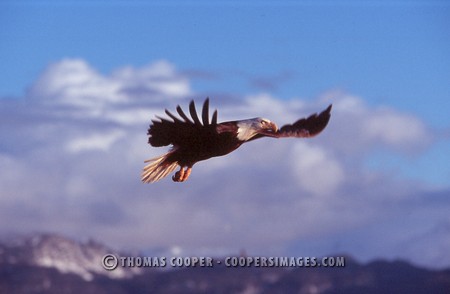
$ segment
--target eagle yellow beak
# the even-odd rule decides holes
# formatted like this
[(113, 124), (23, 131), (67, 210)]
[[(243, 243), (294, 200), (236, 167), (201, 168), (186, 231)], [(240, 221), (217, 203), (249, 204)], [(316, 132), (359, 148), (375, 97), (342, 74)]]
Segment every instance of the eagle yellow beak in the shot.
[(278, 130), (278, 128), (276, 124), (272, 122), (267, 122), (265, 125), (262, 133), (268, 136), (270, 136), (276, 134)]

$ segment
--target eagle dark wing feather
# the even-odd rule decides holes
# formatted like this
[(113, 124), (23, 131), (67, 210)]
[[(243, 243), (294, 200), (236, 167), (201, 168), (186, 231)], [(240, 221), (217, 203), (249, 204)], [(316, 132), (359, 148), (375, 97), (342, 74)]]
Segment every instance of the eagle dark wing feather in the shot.
[(179, 105), (178, 105), (176, 109), (178, 113), (185, 121), (187, 123), (193, 124), (192, 120), (191, 122), (190, 120)]
[[(192, 122), (179, 105), (176, 109), (182, 119), (179, 118), (171, 113), (167, 109), (165, 112), (173, 121), (164, 118), (156, 117), (160, 120), (153, 120), (148, 130), (149, 139), (148, 143), (154, 147), (158, 147), (170, 145), (177, 146), (183, 145), (195, 138), (200, 138), (206, 133), (211, 131), (212, 125), (207, 123), (208, 119), (205, 120), (205, 113), (208, 114), (209, 103), (207, 99), (203, 106), (202, 115), (203, 125), (200, 121), (196, 112), (195, 106), (193, 100), (190, 105), (189, 111), (193, 121)], [(213, 122), (217, 120), (217, 112), (216, 110), (212, 119)]]
[(194, 101), (192, 100), (189, 105), (189, 109), (191, 117), (193, 118), (194, 122), (197, 126), (202, 126), (202, 125), (198, 117)]
[(203, 125), (209, 125), (209, 98), (207, 98), (204, 103), (202, 111), (202, 117)]
[(287, 124), (281, 127), (278, 132), (273, 135), (276, 137), (311, 137), (316, 135), (320, 133), (327, 125), (329, 121), (332, 105), (331, 105), (319, 114), (314, 114), (306, 118), (300, 119), (291, 125), (292, 124)]
[(216, 124), (217, 126), (217, 119), (218, 113), (217, 115), (217, 110), (215, 110), (212, 117), (211, 125), (215, 126)]
[[(171, 113), (170, 113), (166, 108), (165, 113), (174, 120), (174, 122), (182, 123), (184, 122)], [(159, 118), (158, 115), (157, 117)]]

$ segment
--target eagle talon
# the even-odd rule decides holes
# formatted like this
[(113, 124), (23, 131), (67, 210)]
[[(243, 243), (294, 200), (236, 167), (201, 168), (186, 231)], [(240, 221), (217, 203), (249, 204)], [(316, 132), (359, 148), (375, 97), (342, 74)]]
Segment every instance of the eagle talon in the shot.
[(191, 167), (187, 167), (185, 171), (184, 176), (182, 180), (183, 182), (187, 180), (189, 177), (191, 173), (191, 169), (192, 169)]
[(184, 171), (183, 167), (180, 167), (180, 170), (175, 173), (173, 177), (172, 175), (172, 180), (175, 182), (182, 182), (184, 181), (183, 177), (184, 179)]
[(187, 180), (191, 172), (191, 167), (186, 167), (186, 169), (185, 169), (182, 167), (180, 167), (180, 170), (175, 173), (172, 177), (172, 180), (175, 182), (183, 182)]
[(175, 175), (172, 176), (172, 180), (175, 182), (179, 182), (180, 177), (179, 176), (179, 172), (176, 172)]

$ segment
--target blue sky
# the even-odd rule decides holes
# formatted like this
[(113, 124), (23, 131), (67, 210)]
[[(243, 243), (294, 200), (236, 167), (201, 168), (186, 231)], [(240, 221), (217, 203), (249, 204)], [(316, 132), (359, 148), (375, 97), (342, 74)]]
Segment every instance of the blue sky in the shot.
[[(245, 5), (234, 2), (222, 2), (216, 5), (193, 1), (194, 4), (150, 4), (128, 1), (107, 5), (102, 2), (78, 1), (54, 4), (50, 1), (26, 1), (21, 4), (9, 4), (7, 0), (2, 6), (1, 31), (2, 80), (0, 86), (3, 95), (18, 95), (30, 84), (48, 63), (67, 57), (84, 57), (99, 71), (106, 73), (122, 65), (141, 66), (153, 60), (163, 58), (175, 63), (182, 70), (194, 69), (221, 73), (226, 76), (216, 87), (223, 91), (249, 92), (248, 85), (234, 77), (237, 70), (246, 74), (271, 76), (286, 72), (291, 73), (290, 78), (278, 90), (281, 95), (289, 97), (297, 95), (310, 97), (332, 87), (342, 88), (366, 97), (372, 103), (387, 103), (422, 116), (436, 126), (447, 126), (450, 121), (445, 111), (449, 106), (450, 86), (448, 88), (450, 39), (448, 27), (449, 5), (444, 2), (422, 1), (387, 3), (376, 1), (329, 4), (322, 2), (292, 2), (282, 5), (270, 1), (260, 5), (255, 2)], [(199, 88), (209, 88), (199, 83)]]
[[(423, 242), (404, 254), (398, 248), (422, 235), (433, 236), (435, 255), (415, 262), (431, 265), (448, 242), (447, 218), (450, 175), (450, 5), (445, 1), (353, 1), (247, 2), (171, 1), (152, 4), (142, 1), (3, 1), (0, 5), (0, 103), (3, 125), (0, 130), (5, 139), (0, 149), (0, 161), (12, 170), (1, 174), (3, 205), (16, 220), (18, 232), (27, 232), (19, 223), (32, 220), (36, 225), (33, 230), (51, 230), (77, 236), (87, 233), (71, 221), (82, 215), (95, 224), (87, 234), (99, 236), (102, 240), (126, 247), (131, 243), (141, 247), (163, 246), (206, 247), (211, 250), (238, 250), (225, 241), (218, 245), (212, 242), (200, 244), (176, 230), (178, 217), (148, 216), (142, 206), (187, 216), (191, 212), (199, 218), (184, 229), (201, 242), (204, 232), (221, 232), (235, 242), (241, 238), (243, 247), (263, 252), (257, 243), (280, 248), (279, 253), (321, 248), (316, 254), (326, 254), (337, 247), (364, 259), (376, 257), (402, 257), (411, 259), (428, 246)], [(212, 107), (219, 108), (219, 120), (266, 116), (281, 124), (297, 117), (321, 110), (329, 103), (335, 103), (330, 129), (315, 141), (246, 146), (241, 154), (199, 165), (197, 174), (221, 176), (237, 181), (234, 190), (219, 184), (220, 192), (195, 177), (182, 188), (166, 180), (153, 186), (143, 186), (135, 182), (144, 158), (164, 152), (146, 147), (145, 129), (153, 116), (177, 104), (186, 105), (190, 98), (200, 99), (212, 97)], [(319, 221), (305, 211), (305, 222), (320, 229), (298, 229), (292, 223), (296, 211), (284, 213), (273, 225), (274, 232), (286, 227), (286, 232), (276, 233), (266, 242), (257, 229), (252, 237), (243, 237), (244, 231), (257, 223), (266, 204), (272, 204), (280, 190), (286, 193), (275, 207), (321, 210), (331, 212)], [(114, 235), (113, 229), (128, 231), (131, 223), (145, 231), (145, 225), (166, 222), (166, 228), (154, 227), (157, 242), (139, 237), (143, 232), (128, 233), (128, 244)], [(393, 221), (392, 237), (411, 228), (411, 235), (393, 238), (389, 245), (370, 247), (366, 241), (378, 238), (387, 230), (376, 214)], [(252, 151), (262, 149), (266, 152), (285, 152), (297, 158), (297, 166), (291, 166), (289, 159), (276, 156), (265, 165)], [(292, 175), (300, 185), (296, 186), (288, 178), (280, 180), (285, 186), (268, 187), (267, 176), (274, 170)], [(307, 182), (311, 160), (321, 167), (325, 184)], [(32, 181), (39, 188), (20, 184), (23, 173), (31, 170), (40, 173)], [(406, 222), (395, 223), (395, 214), (420, 225), (417, 232)], [(61, 164), (70, 164), (69, 173), (74, 179), (61, 178)], [(112, 164), (119, 158), (126, 162), (121, 172)], [(251, 192), (240, 209), (233, 203)], [(100, 214), (93, 213), (106, 202), (109, 210)], [(267, 215), (277, 219), (278, 213), (272, 205)], [(47, 206), (37, 201), (43, 197), (55, 204)], [(330, 195), (343, 198), (342, 204), (329, 199)], [(249, 211), (248, 218), (238, 214), (243, 207)], [(65, 222), (59, 214), (67, 210), (69, 216)], [(102, 178), (103, 173), (115, 170), (110, 178)], [(450, 255), (445, 255), (443, 264), (450, 265)], [(348, 217), (337, 214), (336, 209), (348, 212)], [(165, 196), (148, 198), (148, 192)], [(5, 195), (22, 194), (17, 200)], [(200, 193), (213, 194), (206, 200)], [(96, 168), (89, 168), (89, 162), (96, 162)], [(305, 200), (293, 200), (299, 193)], [(114, 223), (115, 227), (105, 225), (106, 220)], [(124, 196), (136, 195), (131, 201)]]

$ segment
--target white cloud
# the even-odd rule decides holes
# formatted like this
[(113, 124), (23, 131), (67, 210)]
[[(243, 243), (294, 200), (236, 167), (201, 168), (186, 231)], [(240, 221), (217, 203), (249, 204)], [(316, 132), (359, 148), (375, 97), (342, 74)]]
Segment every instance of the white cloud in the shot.
[(374, 113), (372, 117), (368, 117), (366, 121), (363, 124), (363, 128), (366, 132), (367, 139), (371, 141), (383, 143), (399, 149), (408, 150), (412, 146), (429, 143), (430, 139), (430, 134), (428, 134), (425, 126), (422, 121), (410, 115), (400, 114), (399, 113), (389, 109), (380, 109)]
[[(364, 160), (380, 147), (400, 157), (410, 153), (420, 154), (433, 140), (433, 134), (419, 118), (392, 108), (368, 106), (361, 98), (342, 93), (305, 102), (299, 99), (283, 100), (267, 94), (250, 95), (232, 103), (222, 103), (211, 96), (211, 108), (218, 108), (220, 121), (262, 116), (282, 125), (323, 109), (332, 101), (333, 105), (331, 121), (323, 133), (313, 139), (262, 139), (245, 145), (230, 155), (197, 163), (188, 182), (182, 184), (174, 183), (168, 178), (152, 185), (143, 185), (139, 179), (143, 160), (166, 152), (168, 148), (151, 148), (147, 143), (146, 128), (155, 115), (163, 115), (165, 107), (176, 99), (186, 108), (186, 97), (193, 93), (189, 81), (176, 70), (175, 66), (165, 61), (159, 61), (141, 68), (123, 67), (108, 75), (101, 74), (83, 60), (63, 60), (48, 67), (33, 85), (24, 103), (33, 103), (33, 107), (7, 107), (8, 111), (1, 111), (0, 122), (8, 122), (8, 127), (0, 127), (2, 138), (6, 138), (0, 150), (0, 224), (0, 232), (55, 231), (68, 235), (91, 236), (112, 246), (142, 248), (159, 246), (226, 251), (275, 252), (284, 254), (297, 242), (313, 245), (316, 239), (326, 239), (327, 245), (336, 242), (341, 234), (357, 239), (376, 254), (380, 248), (368, 242), (354, 231), (367, 229), (374, 236), (384, 233), (383, 221), (389, 217), (402, 217), (412, 205), (416, 210), (421, 206), (410, 199), (411, 192), (423, 193), (422, 183), (397, 179), (381, 170), (376, 173), (365, 168)], [(401, 244), (400, 236), (405, 227), (399, 226), (388, 233), (393, 244)], [(442, 222), (443, 214), (434, 214), (434, 207), (426, 211), (429, 222)], [(353, 242), (344, 243), (348, 246), (340, 250), (354, 249)], [(415, 254), (423, 247), (411, 250)], [(336, 253), (323, 251), (319, 254)]]
[(69, 106), (69, 114), (73, 117), (107, 117), (122, 123), (136, 122), (136, 116), (131, 117), (130, 112), (138, 113), (137, 109), (149, 104), (166, 100), (183, 98), (192, 94), (189, 81), (177, 72), (175, 66), (165, 61), (157, 61), (141, 68), (135, 68), (128, 66), (117, 70), (110, 75), (103, 75), (92, 68), (86, 61), (79, 59), (66, 59), (49, 65), (43, 73), (32, 86), (28, 94), (31, 98), (50, 107), (65, 106), (62, 110), (58, 107), (58, 111), (66, 110)]
[(292, 156), (294, 159), (291, 164), (297, 176), (296, 178), (303, 189), (316, 195), (336, 195), (337, 190), (344, 180), (344, 171), (339, 162), (331, 157), (321, 146), (311, 146), (307, 143), (300, 142), (295, 144)]
[(30, 95), (39, 97), (45, 102), (53, 104), (59, 104), (83, 107), (92, 108), (96, 108), (108, 103), (113, 103), (124, 102), (126, 98), (120, 91), (120, 81), (115, 81), (103, 76), (97, 72), (88, 64), (84, 60), (76, 59), (66, 59), (49, 66), (31, 88)]
[(111, 145), (115, 143), (119, 139), (124, 137), (124, 131), (117, 130), (112, 132), (104, 133), (99, 133), (85, 136), (73, 139), (67, 143), (67, 150), (72, 153), (75, 153), (87, 150), (94, 150), (107, 151), (110, 149)]
[(333, 105), (333, 120), (330, 124), (330, 134), (331, 139), (329, 143), (334, 145), (336, 151), (348, 154), (350, 153), (354, 156), (364, 155), (380, 147), (393, 151), (404, 153), (417, 153), (427, 148), (433, 142), (433, 134), (419, 118), (413, 116), (384, 106), (378, 107), (368, 107), (361, 98), (343, 93), (338, 93), (334, 96)]
[(144, 89), (152, 92), (153, 96), (158, 93), (161, 93), (169, 99), (178, 98), (183, 98), (192, 94), (192, 90), (190, 88), (190, 84), (188, 79), (178, 74), (174, 65), (164, 60), (160, 60), (150, 65), (140, 68), (135, 68), (128, 66), (118, 70), (113, 73), (113, 79), (122, 85), (124, 91), (132, 89)]

